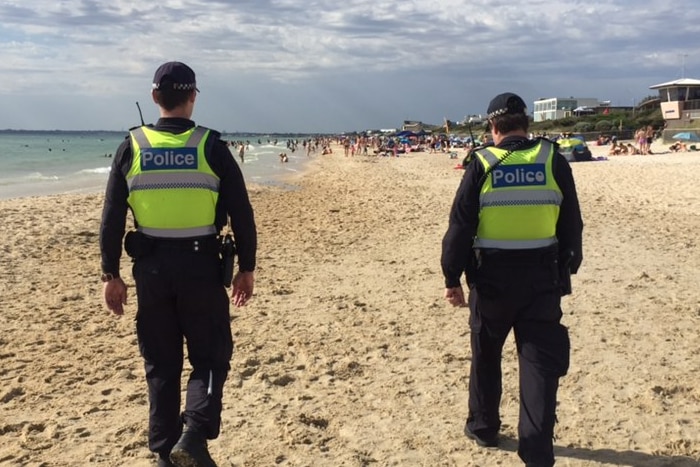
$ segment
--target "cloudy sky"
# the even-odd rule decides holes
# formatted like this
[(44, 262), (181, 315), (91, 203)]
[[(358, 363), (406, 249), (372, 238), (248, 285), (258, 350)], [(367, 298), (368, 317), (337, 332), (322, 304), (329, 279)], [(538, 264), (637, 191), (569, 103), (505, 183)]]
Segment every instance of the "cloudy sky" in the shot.
[(0, 0), (0, 129), (124, 130), (138, 123), (137, 100), (148, 123), (159, 117), (149, 94), (154, 71), (163, 61), (182, 60), (195, 69), (200, 90), (194, 117), (199, 124), (230, 132), (336, 132), (399, 127), (405, 119), (439, 124), (443, 119), (460, 120), (467, 115), (484, 113), (491, 97), (506, 90), (518, 93), (530, 104), (540, 97), (592, 97), (627, 106), (655, 93), (648, 86), (684, 77), (700, 79), (700, 5), (697, 0), (535, 0), (518, 2), (510, 0), (185, 0), (134, 1), (128, 0)]

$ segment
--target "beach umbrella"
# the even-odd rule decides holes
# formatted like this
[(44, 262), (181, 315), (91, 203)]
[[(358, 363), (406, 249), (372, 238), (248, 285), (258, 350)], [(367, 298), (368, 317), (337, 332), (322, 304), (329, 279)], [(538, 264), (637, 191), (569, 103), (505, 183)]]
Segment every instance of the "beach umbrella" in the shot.
[(672, 136), (672, 139), (677, 140), (688, 141), (699, 142), (700, 138), (696, 133), (692, 132), (679, 132)]

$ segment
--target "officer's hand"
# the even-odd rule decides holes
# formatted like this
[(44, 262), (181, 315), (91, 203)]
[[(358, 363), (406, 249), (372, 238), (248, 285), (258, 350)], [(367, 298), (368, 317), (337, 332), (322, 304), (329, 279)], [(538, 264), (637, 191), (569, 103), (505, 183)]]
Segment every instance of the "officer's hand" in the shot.
[(445, 288), (445, 297), (449, 303), (455, 306), (463, 307), (466, 306), (465, 296), (463, 290), (461, 286), (457, 287), (451, 288)]
[(253, 294), (254, 286), (254, 272), (243, 272), (239, 271), (235, 275), (232, 282), (232, 286), (231, 302), (237, 307), (245, 306)]
[(104, 283), (103, 289), (105, 302), (109, 310), (111, 310), (115, 315), (120, 316), (124, 313), (123, 307), (127, 302), (127, 287), (121, 278), (115, 278)]

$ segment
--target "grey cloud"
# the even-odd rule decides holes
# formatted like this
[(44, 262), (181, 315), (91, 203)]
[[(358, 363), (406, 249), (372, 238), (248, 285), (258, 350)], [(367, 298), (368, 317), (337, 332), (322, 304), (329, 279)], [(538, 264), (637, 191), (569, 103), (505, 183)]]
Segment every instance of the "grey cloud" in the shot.
[[(694, 0), (607, 0), (576, 1), (532, 0), (524, 4), (503, 0), (390, 1), (386, 0), (271, 0), (215, 1), (194, 0), (149, 2), (80, 0), (50, 1), (35, 0), (22, 6), (0, 3), (0, 14), (7, 39), (0, 51), (4, 69), (0, 71), (0, 93), (6, 96), (31, 89), (42, 90), (47, 79), (77, 99), (106, 101), (105, 92), (122, 98), (147, 95), (153, 69), (162, 61), (176, 59), (192, 63), (203, 86), (200, 102), (229, 127), (265, 127), (268, 131), (285, 130), (280, 125), (329, 126), (328, 114), (332, 114), (336, 127), (391, 124), (403, 117), (421, 119), (462, 118), (466, 113), (483, 111), (489, 96), (508, 88), (532, 99), (552, 94), (610, 98), (626, 103), (650, 93), (649, 85), (680, 77), (682, 56), (687, 62), (687, 74), (700, 74), (697, 64), (700, 54), (692, 44), (700, 28), (700, 12)], [(242, 106), (244, 115), (229, 112)], [(327, 112), (316, 111), (321, 105)]]
[(34, 23), (36, 15), (34, 10), (25, 6), (19, 6), (7, 3), (2, 3), (0, 6), (0, 17), (4, 26), (7, 27), (11, 26), (13, 29), (19, 25), (28, 23), (29, 24)]

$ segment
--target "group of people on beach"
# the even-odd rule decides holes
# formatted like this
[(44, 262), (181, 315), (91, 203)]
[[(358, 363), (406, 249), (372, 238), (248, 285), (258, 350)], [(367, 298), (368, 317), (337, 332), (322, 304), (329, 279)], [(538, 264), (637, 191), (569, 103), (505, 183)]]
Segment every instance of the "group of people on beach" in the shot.
[[(626, 143), (623, 142), (613, 141), (607, 155), (613, 156), (620, 155), (639, 155), (643, 153), (640, 150), (630, 142)], [(650, 148), (646, 154), (652, 154)]]
[(651, 147), (652, 142), (658, 137), (658, 132), (650, 125), (640, 128), (635, 131), (633, 138), (633, 142), (620, 142), (616, 136), (599, 135), (597, 142), (598, 146), (610, 144), (611, 146), (608, 152), (608, 156), (627, 155), (649, 155), (653, 154)]
[(459, 146), (444, 135), (433, 136), (431, 135), (418, 137), (414, 136), (406, 137), (383, 135), (368, 136), (364, 135), (352, 136), (344, 135), (339, 137), (336, 143), (342, 146), (345, 157), (353, 157), (357, 155), (369, 156), (398, 157), (402, 154), (413, 152), (423, 152), (427, 150), (430, 154), (437, 153), (454, 153), (456, 147), (471, 149), (472, 145), (471, 140), (467, 142), (468, 148), (463, 143)]
[[(286, 145), (286, 150), (293, 154), (301, 146), (308, 158), (322, 147), (322, 154), (327, 154), (331, 152), (330, 147), (330, 139), (326, 137), (317, 137), (305, 139), (301, 141), (294, 139), (287, 140)], [(251, 142), (248, 140), (226, 140), (225, 143), (231, 152), (235, 150), (241, 164), (245, 163), (245, 154), (251, 150)], [(284, 163), (289, 162), (289, 156), (285, 151), (278, 154), (280, 162)], [(275, 139), (273, 140), (267, 139), (267, 144), (271, 144), (277, 146), (279, 140)], [(258, 145), (263, 144), (262, 139), (257, 140)]]
[[(635, 137), (636, 146), (631, 142), (619, 142), (615, 137), (610, 140), (611, 146), (607, 155), (613, 156), (622, 155), (650, 155), (654, 154), (651, 148), (651, 144), (658, 136), (651, 126), (637, 130)], [(685, 141), (677, 140), (668, 147), (668, 151), (673, 152), (686, 152), (690, 150), (695, 150), (694, 146), (688, 146)]]
[(245, 163), (245, 152), (249, 149), (250, 145), (250, 141), (227, 141), (226, 144), (229, 148), (237, 148), (238, 152), (237, 153), (241, 163)]
[(639, 128), (635, 133), (634, 138), (638, 145), (639, 154), (645, 155), (652, 154), (651, 149), (651, 145), (656, 135), (654, 129), (650, 124), (645, 127)]

